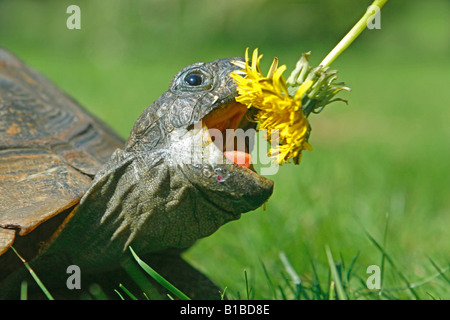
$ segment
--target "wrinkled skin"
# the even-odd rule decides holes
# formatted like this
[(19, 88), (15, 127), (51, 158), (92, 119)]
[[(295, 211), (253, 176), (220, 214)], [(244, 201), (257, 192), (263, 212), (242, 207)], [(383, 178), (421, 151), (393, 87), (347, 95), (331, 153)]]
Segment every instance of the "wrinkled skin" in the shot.
[[(256, 209), (270, 197), (273, 187), (272, 181), (260, 176), (251, 170), (225, 159), (221, 150), (207, 139), (208, 128), (201, 125), (201, 120), (212, 111), (234, 103), (237, 88), (229, 73), (238, 68), (231, 62), (239, 58), (218, 60), (210, 63), (199, 63), (186, 67), (174, 77), (169, 90), (144, 111), (137, 121), (124, 148), (116, 150), (110, 159), (96, 175), (91, 187), (82, 199), (77, 209), (69, 215), (59, 230), (45, 246), (41, 253), (31, 264), (37, 273), (41, 275), (50, 287), (61, 288), (64, 297), (68, 265), (78, 265), (82, 271), (85, 281), (92, 275), (114, 273), (128, 256), (127, 247), (131, 246), (141, 256), (157, 257), (156, 265), (160, 264), (163, 270), (175, 269), (165, 276), (178, 273), (186, 275), (184, 281), (192, 283), (187, 287), (195, 287), (194, 281), (209, 282), (180, 259), (178, 251), (187, 248), (200, 238), (210, 235), (225, 223), (239, 218), (241, 213)], [(22, 270), (7, 279), (5, 286), (15, 287), (26, 272)], [(241, 123), (245, 127), (252, 126), (244, 118)], [(205, 297), (194, 292), (197, 297)]]

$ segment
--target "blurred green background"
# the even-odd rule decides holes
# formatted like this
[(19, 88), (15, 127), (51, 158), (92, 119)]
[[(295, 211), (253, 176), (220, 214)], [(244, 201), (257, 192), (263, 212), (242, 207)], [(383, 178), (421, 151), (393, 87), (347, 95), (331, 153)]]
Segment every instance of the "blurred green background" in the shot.
[[(434, 276), (438, 271), (429, 258), (443, 269), (449, 266), (450, 238), (450, 173), (449, 81), (450, 65), (450, 1), (390, 0), (381, 12), (381, 29), (366, 30), (331, 66), (339, 71), (339, 78), (352, 88), (352, 92), (340, 94), (350, 103), (334, 103), (319, 115), (311, 116), (313, 152), (305, 152), (301, 166), (283, 165), (275, 177), (275, 191), (265, 208), (245, 215), (238, 221), (230, 223), (186, 252), (185, 257), (214, 280), (233, 297), (245, 297), (244, 269), (254, 298), (276, 298), (271, 287), (287, 285), (282, 274), (286, 272), (278, 256), (283, 251), (304, 282), (313, 278), (312, 260), (316, 263), (317, 271), (326, 281), (329, 271), (324, 249), (327, 243), (336, 259), (348, 263), (359, 252), (355, 270), (362, 283), (367, 278), (366, 267), (381, 264), (382, 254), (367, 237), (365, 230), (382, 244), (388, 215), (388, 225), (385, 249), (403, 275), (413, 284)], [(179, 0), (129, 1), (124, 0), (54, 1), (0, 0), (0, 46), (6, 47), (49, 78), (126, 138), (140, 112), (166, 90), (173, 75), (181, 68), (194, 62), (243, 55), (246, 47), (257, 48), (264, 54), (263, 65), (267, 67), (275, 55), (291, 70), (301, 53), (311, 51), (311, 63), (316, 66), (362, 15), (371, 1), (350, 0), (229, 0), (225, 1)], [(450, 298), (450, 285), (441, 275), (416, 289), (421, 298)], [(72, 3), (81, 7), (81, 30), (68, 30), (66, 9)], [(387, 267), (383, 288), (401, 288), (405, 286), (393, 270)], [(409, 290), (397, 290), (398, 298), (412, 298)]]

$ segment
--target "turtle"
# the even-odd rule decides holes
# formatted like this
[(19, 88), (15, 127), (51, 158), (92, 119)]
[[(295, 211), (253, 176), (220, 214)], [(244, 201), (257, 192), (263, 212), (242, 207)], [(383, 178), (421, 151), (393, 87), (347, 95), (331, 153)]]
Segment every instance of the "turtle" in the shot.
[[(54, 296), (66, 299), (78, 298), (91, 283), (102, 283), (124, 273), (122, 266), (130, 260), (130, 247), (145, 261), (192, 298), (203, 299), (220, 297), (218, 287), (208, 278), (182, 258), (182, 253), (199, 239), (209, 236), (227, 222), (239, 219), (242, 214), (256, 209), (265, 203), (273, 193), (273, 180), (258, 174), (252, 165), (239, 163), (229, 154), (250, 153), (250, 144), (247, 140), (243, 151), (212, 139), (211, 130), (226, 131), (254, 129), (257, 124), (252, 119), (252, 109), (236, 102), (237, 87), (230, 74), (237, 69), (236, 63), (241, 57), (219, 59), (211, 62), (198, 62), (181, 69), (171, 81), (168, 90), (143, 111), (132, 128), (128, 139), (123, 139), (104, 123), (44, 76), (4, 48), (0, 48), (0, 297), (4, 299), (18, 299), (21, 280), (28, 279), (30, 295), (35, 289), (36, 297), (41, 298), (39, 288), (33, 289), (34, 282), (14, 252), (12, 246), (29, 264)], [(77, 266), (81, 274), (81, 289), (67, 288), (68, 266)]]

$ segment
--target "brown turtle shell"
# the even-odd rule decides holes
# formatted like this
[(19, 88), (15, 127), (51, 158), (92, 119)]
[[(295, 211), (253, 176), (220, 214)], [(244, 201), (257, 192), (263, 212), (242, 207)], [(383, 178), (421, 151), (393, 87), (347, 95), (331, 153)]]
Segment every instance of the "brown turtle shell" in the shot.
[(93, 177), (100, 167), (107, 161), (114, 150), (123, 146), (123, 140), (99, 120), (82, 108), (79, 104), (37, 72), (28, 67), (5, 49), (0, 48), (0, 255), (7, 251), (14, 241), (17, 235), (24, 236), (49, 219), (64, 211), (68, 211), (76, 205), (90, 186)]

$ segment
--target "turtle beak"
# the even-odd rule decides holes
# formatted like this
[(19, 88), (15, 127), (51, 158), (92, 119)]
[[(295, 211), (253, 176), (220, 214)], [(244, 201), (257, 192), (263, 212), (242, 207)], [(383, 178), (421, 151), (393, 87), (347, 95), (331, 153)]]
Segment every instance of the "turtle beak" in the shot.
[[(223, 192), (228, 193), (229, 197), (224, 198), (225, 202), (220, 206), (231, 208), (233, 213), (241, 213), (253, 210), (262, 205), (271, 195), (273, 191), (273, 181), (258, 174), (253, 167), (251, 154), (254, 143), (256, 122), (251, 120), (257, 110), (245, 106), (237, 102), (233, 100), (215, 108), (202, 119), (203, 125), (207, 130), (209, 140), (205, 145), (216, 150), (213, 154), (218, 156), (220, 151), (223, 155), (223, 161), (215, 165), (215, 179), (208, 184), (209, 191), (215, 190), (223, 194)], [(221, 197), (213, 197), (218, 200)]]

